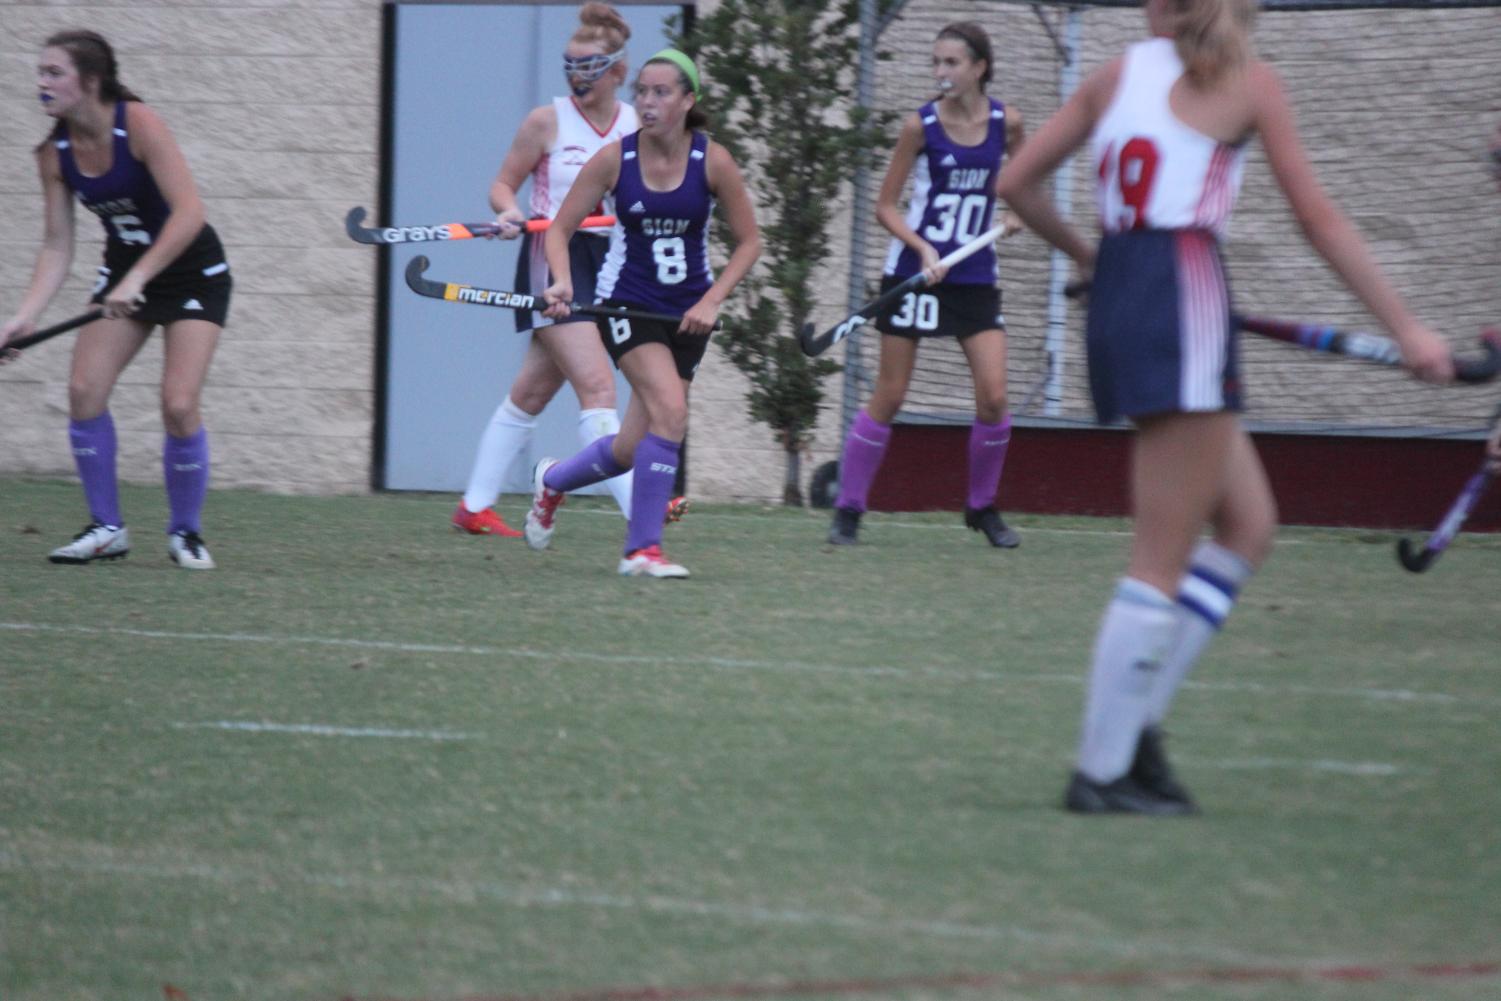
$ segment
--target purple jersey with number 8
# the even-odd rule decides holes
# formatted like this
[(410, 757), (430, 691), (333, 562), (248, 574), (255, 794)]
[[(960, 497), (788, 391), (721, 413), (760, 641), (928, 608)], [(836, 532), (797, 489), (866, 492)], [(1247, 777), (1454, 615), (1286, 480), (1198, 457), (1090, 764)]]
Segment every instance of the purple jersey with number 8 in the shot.
[[(995, 208), (995, 184), (1006, 143), (1005, 113), (1003, 103), (989, 98), (990, 114), (985, 138), (975, 146), (957, 145), (944, 130), (933, 101), (919, 109), (925, 142), (915, 164), (906, 223), (944, 257), (992, 229)], [(997, 278), (997, 260), (993, 247), (988, 247), (950, 268), (943, 284), (993, 284)], [(918, 253), (899, 240), (893, 238), (884, 274), (906, 279), (922, 270)]]
[(713, 283), (707, 246), (709, 222), (714, 203), (707, 181), (707, 135), (694, 131), (687, 167), (681, 184), (670, 192), (648, 189), (641, 174), (638, 150), (638, 132), (622, 137), (620, 174), (613, 192), (617, 222), (611, 234), (610, 247), (596, 285), (596, 301), (612, 299), (662, 313), (682, 314), (698, 302)]

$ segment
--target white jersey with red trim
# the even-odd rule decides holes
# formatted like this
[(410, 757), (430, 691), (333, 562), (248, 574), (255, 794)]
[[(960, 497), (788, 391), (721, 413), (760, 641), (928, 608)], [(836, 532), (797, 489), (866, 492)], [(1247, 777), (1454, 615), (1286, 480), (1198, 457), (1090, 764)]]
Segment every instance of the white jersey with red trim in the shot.
[(616, 101), (614, 120), (604, 131), (598, 130), (581, 111), (572, 96), (555, 98), (553, 102), (557, 124), (555, 140), (533, 170), (529, 213), (532, 218), (554, 218), (583, 166), (601, 148), (638, 130), (638, 120), (633, 106)]
[(1111, 103), (1096, 126), (1091, 139), (1098, 179), (1097, 199), (1102, 227), (1107, 233), (1135, 229), (1203, 229), (1222, 235), (1240, 190), (1246, 152), (1245, 144), (1234, 146), (1216, 140), (1181, 122), (1172, 111), (1169, 100), (1172, 87), (1185, 71), (1172, 39), (1156, 38), (1134, 44), (1126, 50), (1117, 87)]

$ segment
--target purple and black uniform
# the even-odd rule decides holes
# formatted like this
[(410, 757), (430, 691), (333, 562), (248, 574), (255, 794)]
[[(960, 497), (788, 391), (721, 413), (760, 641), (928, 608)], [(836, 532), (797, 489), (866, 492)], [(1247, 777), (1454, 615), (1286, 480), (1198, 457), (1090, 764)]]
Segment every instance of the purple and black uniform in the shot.
[[(925, 142), (916, 160), (906, 223), (944, 257), (990, 230), (995, 212), (995, 183), (1006, 148), (1005, 112), (1003, 103), (989, 98), (990, 112), (986, 135), (978, 145), (964, 145), (954, 142), (944, 130), (934, 101), (918, 109)], [(952, 267), (940, 284), (922, 292), (913, 292), (877, 315), (876, 326), (881, 332), (905, 337), (964, 336), (1005, 326), (1000, 317), (995, 248), (987, 247)], [(883, 291), (896, 286), (923, 270), (918, 253), (898, 239), (891, 240), (882, 283)]]
[[(655, 191), (646, 185), (640, 171), (637, 132), (621, 138), (621, 168), (613, 194), (617, 220), (605, 262), (595, 286), (598, 302), (679, 316), (696, 304), (714, 283), (709, 265), (708, 232), (714, 201), (707, 179), (708, 136), (695, 131), (683, 181), (672, 191)], [(679, 335), (674, 325), (603, 317), (597, 322), (607, 349), (618, 366), (622, 355), (643, 342), (665, 343), (672, 350), (681, 378), (691, 379), (708, 345), (707, 335)]]
[[(126, 126), (127, 101), (116, 102), (110, 166), (102, 175), (90, 176), (78, 169), (65, 123), (54, 141), (64, 182), (84, 207), (99, 217), (106, 233), (104, 260), (91, 302), (102, 302), (107, 291), (136, 263), (158, 237), (171, 210), (145, 164), (131, 154)], [(132, 318), (151, 324), (165, 324), (181, 319), (202, 319), (222, 326), (227, 316), (231, 280), (224, 250), (213, 228), (206, 224), (187, 248), (144, 287), (145, 302)]]

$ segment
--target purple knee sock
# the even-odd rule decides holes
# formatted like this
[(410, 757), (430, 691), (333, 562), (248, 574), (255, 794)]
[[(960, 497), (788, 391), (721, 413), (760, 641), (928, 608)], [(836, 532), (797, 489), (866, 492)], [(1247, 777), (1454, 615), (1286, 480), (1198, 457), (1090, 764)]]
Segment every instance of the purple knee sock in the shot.
[(989, 424), (976, 420), (972, 425), (968, 443), (968, 485), (967, 506), (972, 509), (988, 508), (994, 505), (1011, 436), (1011, 421), (1009, 413), (997, 424)]
[(200, 531), (200, 517), (208, 486), (210, 465), (206, 428), (201, 427), (192, 435), (182, 438), (166, 434), (163, 446), (163, 470), (170, 512), (167, 532), (189, 531), (196, 533)]
[(615, 460), (611, 447), (616, 435), (610, 434), (596, 439), (574, 455), (555, 464), (544, 474), (544, 484), (551, 489), (567, 492), (617, 476), (627, 470)]
[(76, 467), (82, 484), (92, 521), (108, 525), (119, 526), (123, 524), (119, 503), (116, 476), (116, 433), (110, 412), (106, 411), (94, 418), (82, 421), (72, 420), (69, 425), (69, 436)]
[(640, 549), (660, 544), (667, 505), (672, 495), (681, 448), (679, 443), (648, 433), (637, 447), (634, 458), (631, 514), (624, 551), (628, 555)]
[(862, 409), (857, 416), (848, 433), (840, 466), (840, 491), (835, 507), (866, 511), (868, 495), (875, 476), (882, 462), (891, 434), (891, 425), (878, 423)]

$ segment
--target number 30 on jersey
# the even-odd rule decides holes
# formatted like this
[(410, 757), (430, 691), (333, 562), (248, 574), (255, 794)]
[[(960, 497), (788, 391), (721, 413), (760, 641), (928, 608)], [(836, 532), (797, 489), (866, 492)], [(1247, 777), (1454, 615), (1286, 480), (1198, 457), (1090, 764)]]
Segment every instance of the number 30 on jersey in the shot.
[(938, 300), (934, 295), (926, 293), (908, 293), (902, 298), (901, 309), (890, 318), (890, 324), (893, 328), (932, 331), (937, 329), (939, 314)]

